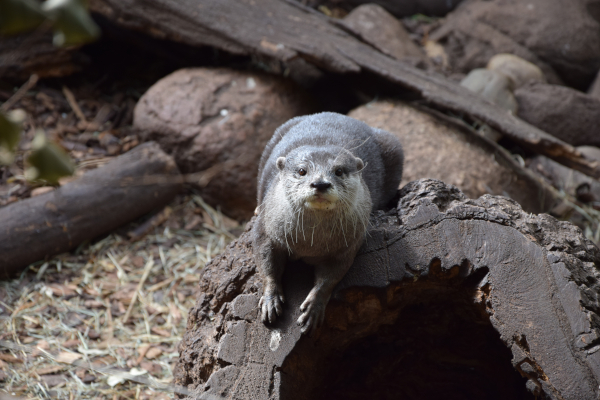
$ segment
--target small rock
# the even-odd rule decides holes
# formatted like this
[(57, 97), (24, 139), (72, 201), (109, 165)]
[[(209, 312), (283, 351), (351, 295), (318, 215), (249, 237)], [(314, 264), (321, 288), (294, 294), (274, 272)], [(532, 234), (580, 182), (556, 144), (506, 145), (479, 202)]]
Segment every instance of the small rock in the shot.
[(600, 146), (600, 99), (588, 95), (564, 86), (539, 83), (531, 83), (516, 90), (515, 95), (518, 105), (518, 116), (527, 122), (572, 145), (577, 146), (585, 145)]
[(510, 78), (502, 74), (495, 71), (484, 69), (474, 69), (461, 81), (460, 85), (478, 94), (482, 97), (499, 106), (516, 114), (517, 108), (517, 104), (512, 91), (512, 82)]
[(410, 58), (422, 61), (425, 59), (423, 52), (412, 40), (407, 32), (399, 21), (382, 7), (376, 4), (371, 3), (362, 5), (356, 8), (343, 19), (342, 23), (345, 27), (382, 52), (390, 56), (399, 60)]
[(580, 146), (576, 149), (580, 152), (587, 158), (594, 161), (598, 161), (600, 164), (600, 149), (599, 147), (591, 146)]
[(449, 67), (449, 59), (447, 54), (443, 46), (436, 42), (431, 40), (425, 41), (424, 49), (428, 58), (445, 70)]
[(430, 16), (443, 16), (455, 8), (463, 0), (404, 0), (400, 1), (396, 0), (348, 0), (348, 3), (354, 4), (375, 3), (383, 7), (389, 12), (397, 17), (408, 17), (417, 14), (424, 14)]
[(471, 198), (477, 198), (486, 193), (510, 197), (520, 203), (525, 210), (536, 213), (547, 210), (551, 205), (545, 204), (536, 186), (498, 160), (493, 154), (493, 150), (476, 138), (444, 122), (429, 114), (398, 101), (378, 101), (354, 110), (348, 115), (370, 125), (393, 133), (402, 141), (405, 155), (404, 173), (401, 185), (420, 178), (434, 178), (456, 186)]
[(141, 98), (134, 110), (134, 127), (143, 130), (145, 138), (157, 141), (165, 150), (173, 155), (183, 173), (191, 173), (208, 170), (205, 181), (199, 183), (199, 189), (205, 201), (215, 207), (219, 206), (223, 212), (237, 219), (250, 219), (256, 206), (256, 179), (259, 161), (264, 147), (276, 128), (291, 118), (311, 112), (311, 103), (298, 87), (280, 78), (263, 74), (237, 71), (226, 69), (191, 68), (177, 71), (155, 83)]
[(491, 58), (487, 65), (487, 69), (500, 73), (510, 78), (514, 84), (514, 88), (518, 88), (531, 81), (546, 83), (546, 79), (543, 73), (539, 67), (532, 63), (512, 54), (498, 54)]
[(465, 2), (447, 17), (442, 26), (431, 34), (431, 40), (442, 41), (450, 56), (453, 66), (465, 72), (475, 68), (483, 67), (492, 56), (498, 53), (511, 53), (527, 60), (541, 68), (549, 82), (560, 84), (560, 79), (577, 88), (586, 89), (594, 78), (600, 67), (600, 26), (597, 13), (589, 12), (593, 3), (589, 0), (527, 0), (496, 0), (494, 1), (471, 1)]

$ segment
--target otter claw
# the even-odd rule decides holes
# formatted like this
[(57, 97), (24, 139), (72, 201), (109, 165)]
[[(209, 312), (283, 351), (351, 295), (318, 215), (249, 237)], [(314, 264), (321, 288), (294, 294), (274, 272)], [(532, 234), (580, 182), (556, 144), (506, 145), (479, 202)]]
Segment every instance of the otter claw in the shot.
[(283, 312), (282, 308), (283, 300), (283, 296), (279, 295), (265, 295), (261, 297), (259, 304), (261, 308), (262, 314), (262, 319), (263, 323), (274, 323), (278, 316), (281, 316)]
[(311, 336), (315, 334), (316, 330), (322, 325), (324, 318), (324, 307), (316, 301), (310, 301), (306, 300), (300, 307), (302, 313), (298, 319), (297, 322), (301, 327), (302, 334), (307, 334), (309, 331)]

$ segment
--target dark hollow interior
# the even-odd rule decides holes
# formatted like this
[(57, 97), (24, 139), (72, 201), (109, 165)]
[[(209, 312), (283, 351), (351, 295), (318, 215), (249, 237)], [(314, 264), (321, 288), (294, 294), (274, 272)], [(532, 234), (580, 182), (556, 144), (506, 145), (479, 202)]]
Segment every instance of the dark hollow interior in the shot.
[(526, 389), (526, 380), (511, 365), (511, 353), (501, 340), (499, 334), (492, 326), (486, 313), (473, 302), (473, 291), (462, 288), (442, 294), (436, 291), (417, 294), (423, 301), (418, 300), (404, 306), (394, 325), (383, 325), (377, 333), (356, 342), (332, 360), (322, 385), (316, 389), (313, 398), (325, 400), (344, 399), (402, 399), (421, 400), (434, 399), (459, 400), (532, 399), (536, 398)]

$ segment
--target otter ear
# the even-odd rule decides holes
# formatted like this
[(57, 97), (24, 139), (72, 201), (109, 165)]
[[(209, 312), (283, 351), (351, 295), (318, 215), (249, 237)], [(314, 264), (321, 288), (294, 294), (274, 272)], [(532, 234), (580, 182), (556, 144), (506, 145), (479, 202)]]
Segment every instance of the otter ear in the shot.
[(285, 157), (279, 157), (276, 162), (277, 167), (279, 170), (283, 170), (285, 166), (285, 161), (286, 161)]
[(363, 159), (358, 158), (354, 159), (356, 160), (356, 164), (357, 168), (358, 171), (362, 170), (364, 166), (364, 164), (362, 160)]

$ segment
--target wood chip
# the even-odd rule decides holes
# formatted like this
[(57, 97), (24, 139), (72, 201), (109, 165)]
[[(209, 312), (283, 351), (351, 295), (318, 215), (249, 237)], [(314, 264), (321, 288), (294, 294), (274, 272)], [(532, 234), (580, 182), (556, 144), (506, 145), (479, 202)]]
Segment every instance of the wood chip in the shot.
[(162, 349), (161, 349), (158, 347), (152, 347), (146, 352), (145, 357), (145, 358), (150, 359), (154, 359), (162, 355)]
[(82, 357), (82, 355), (77, 353), (67, 352), (62, 352), (60, 353), (59, 353), (55, 360), (62, 363), (71, 364)]
[(172, 337), (171, 332), (160, 328), (155, 327), (151, 328), (151, 331), (161, 336), (166, 337)]
[(35, 197), (43, 194), (48, 193), (54, 190), (55, 190), (55, 188), (51, 186), (44, 186), (33, 189), (31, 192), (31, 197)]
[(139, 356), (136, 361), (136, 365), (139, 365), (142, 361), (148, 351), (151, 347), (151, 345), (149, 344), (144, 344), (137, 348)]
[(42, 375), (52, 374), (60, 371), (66, 368), (62, 365), (55, 365), (57, 366), (52, 366), (41, 368), (35, 369), (31, 372), (37, 373), (36, 374), (41, 376)]
[(70, 106), (81, 122), (87, 124), (87, 120), (81, 109), (77, 103), (76, 99), (73, 93), (65, 86), (63, 86), (63, 92)]
[(68, 340), (63, 343), (62, 346), (66, 348), (74, 348), (80, 345), (81, 343), (79, 339), (70, 339), (72, 340)]
[(23, 360), (10, 354), (6, 354), (0, 353), (0, 360), (2, 360), (6, 362), (15, 364), (16, 363), (23, 363)]

